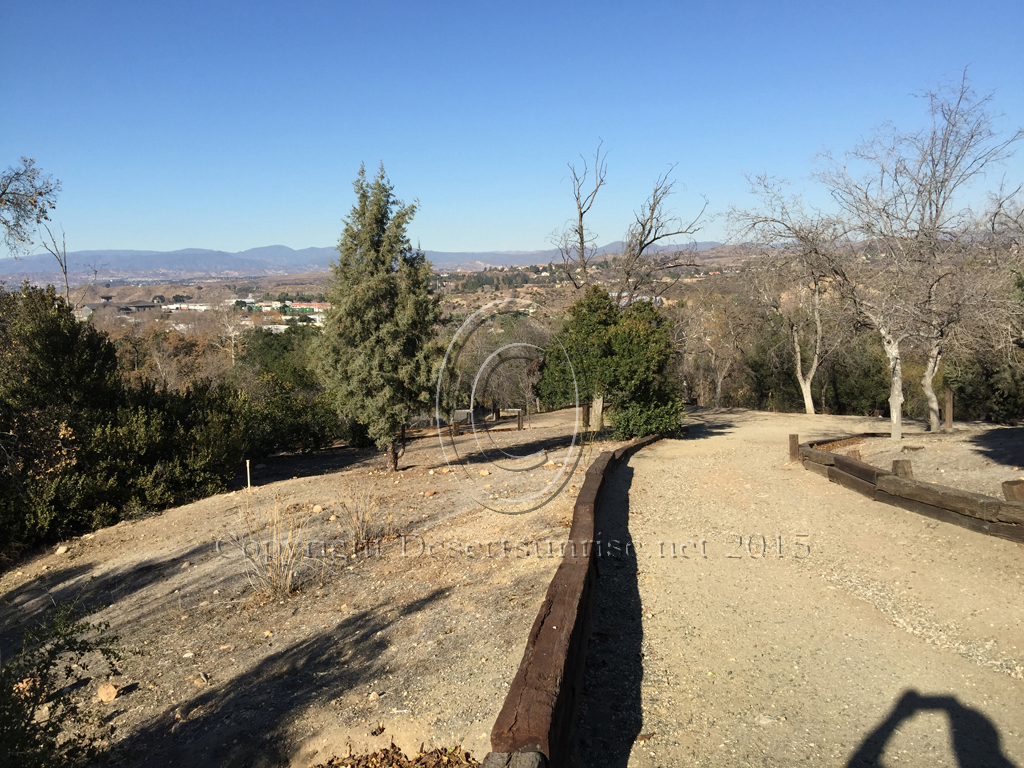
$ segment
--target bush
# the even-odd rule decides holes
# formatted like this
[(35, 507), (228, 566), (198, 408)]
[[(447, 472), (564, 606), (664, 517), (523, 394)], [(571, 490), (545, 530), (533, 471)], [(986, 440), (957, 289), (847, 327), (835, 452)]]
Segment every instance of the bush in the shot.
[[(573, 375), (581, 398), (588, 401), (592, 395), (602, 394), (610, 406), (615, 435), (620, 439), (643, 436), (657, 432), (670, 434), (679, 431), (682, 408), (678, 387), (669, 370), (673, 353), (673, 344), (666, 327), (666, 320), (652, 303), (640, 301), (621, 311), (602, 288), (593, 285), (570, 309), (566, 324), (547, 346), (537, 392), (548, 407), (562, 407), (575, 404)], [(572, 363), (571, 371), (565, 359), (567, 354)]]
[(0, 294), (0, 559), (15, 556), (25, 548), (115, 523), (123, 518), (184, 503), (222, 491), (247, 458), (258, 458), (278, 449), (313, 450), (323, 447), (343, 430), (335, 410), (320, 389), (306, 388), (310, 380), (302, 371), (305, 346), (316, 332), (303, 329), (277, 349), (269, 338), (263, 339), (270, 358), (276, 348), (284, 358), (279, 375), (264, 369), (245, 389), (228, 380), (215, 385), (204, 380), (177, 392), (145, 383), (129, 384), (117, 373), (116, 350), (107, 337), (88, 324), (76, 320), (66, 302), (52, 291), (26, 286), (18, 293)]

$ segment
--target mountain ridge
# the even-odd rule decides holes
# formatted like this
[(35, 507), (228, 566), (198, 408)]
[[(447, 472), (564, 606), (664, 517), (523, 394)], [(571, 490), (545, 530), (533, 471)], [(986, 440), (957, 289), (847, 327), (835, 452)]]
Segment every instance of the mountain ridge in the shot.
[[(326, 271), (338, 252), (333, 247), (312, 247), (296, 249), (281, 245), (268, 245), (237, 252), (197, 248), (188, 248), (171, 251), (124, 249), (106, 249), (75, 251), (67, 253), (69, 274), (85, 273), (91, 275), (94, 270), (100, 278), (126, 273), (139, 274), (185, 273), (200, 276), (253, 276)], [(477, 271), (489, 268), (553, 263), (561, 260), (557, 248), (532, 251), (478, 251), (465, 252), (423, 251), (435, 269)], [(59, 274), (52, 255), (45, 253), (18, 258), (0, 259), (0, 276), (41, 276)], [(671, 244), (659, 247), (659, 251), (691, 249), (698, 252), (720, 247), (722, 243), (707, 241), (683, 245)], [(596, 249), (595, 255), (608, 255), (622, 252), (622, 241), (615, 241)]]

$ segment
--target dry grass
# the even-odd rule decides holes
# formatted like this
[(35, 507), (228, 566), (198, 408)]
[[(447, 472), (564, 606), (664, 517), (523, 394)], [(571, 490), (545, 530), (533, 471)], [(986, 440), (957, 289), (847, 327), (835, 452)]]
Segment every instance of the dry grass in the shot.
[(393, 511), (389, 510), (386, 516), (382, 511), (380, 497), (371, 489), (363, 492), (344, 501), (340, 502), (340, 511), (355, 542), (358, 543), (390, 537), (393, 533), (394, 521)]
[(272, 510), (254, 510), (248, 497), (240, 511), (243, 533), (231, 536), (229, 540), (242, 554), (250, 583), (257, 591), (274, 597), (287, 596), (297, 588), (308, 570), (309, 556), (305, 530), (313, 515), (312, 507), (308, 505), (294, 505), (282, 510), (279, 498), (275, 500)]

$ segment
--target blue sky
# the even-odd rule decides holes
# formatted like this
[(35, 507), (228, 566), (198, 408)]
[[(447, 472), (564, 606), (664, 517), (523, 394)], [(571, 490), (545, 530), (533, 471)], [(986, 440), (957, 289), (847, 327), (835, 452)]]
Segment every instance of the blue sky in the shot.
[[(789, 179), (820, 201), (810, 181), (814, 158), (822, 148), (842, 153), (887, 119), (907, 128), (924, 125), (924, 103), (912, 94), (958, 78), (965, 65), (978, 91), (993, 91), (1002, 129), (1024, 125), (1024, 57), (1020, 44), (1024, 5), (1017, 2), (824, 2), (588, 3), (38, 2), (0, 4), (0, 166), (29, 155), (64, 184), (53, 221), (66, 229), (69, 249), (206, 247), (234, 251), (273, 243), (299, 247), (334, 245), (353, 201), (351, 183), (362, 161), (372, 170), (382, 160), (399, 196), (422, 204), (409, 234), (427, 250), (539, 250), (573, 211), (565, 164), (603, 141), (608, 154), (608, 182), (591, 215), (600, 242), (618, 239), (657, 175), (676, 163), (674, 209), (684, 217), (707, 195), (712, 213), (750, 204), (744, 174), (766, 172)], [(1024, 181), (1024, 159), (1017, 157), (1004, 169), (1009, 180)], [(698, 239), (721, 239), (724, 224), (712, 219)]]

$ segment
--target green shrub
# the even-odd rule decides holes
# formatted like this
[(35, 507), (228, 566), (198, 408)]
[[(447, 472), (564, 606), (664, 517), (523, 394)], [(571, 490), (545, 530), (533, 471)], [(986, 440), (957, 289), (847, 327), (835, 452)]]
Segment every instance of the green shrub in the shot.
[(87, 669), (99, 664), (112, 666), (121, 657), (116, 637), (108, 634), (106, 624), (90, 624), (79, 620), (73, 603), (60, 603), (37, 627), (25, 632), (21, 653), (0, 666), (0, 764), (7, 768), (56, 768), (75, 765), (97, 758), (102, 746), (95, 732), (91, 730), (71, 694), (71, 689)]

